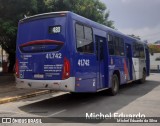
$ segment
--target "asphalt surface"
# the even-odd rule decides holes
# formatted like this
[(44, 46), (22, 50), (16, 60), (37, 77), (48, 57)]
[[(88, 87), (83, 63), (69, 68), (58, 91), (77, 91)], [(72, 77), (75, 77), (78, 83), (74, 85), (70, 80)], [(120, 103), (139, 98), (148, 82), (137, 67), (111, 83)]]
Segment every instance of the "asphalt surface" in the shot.
[(34, 97), (40, 95), (42, 95), (52, 93), (54, 92), (55, 94), (55, 91), (46, 90), (30, 89), (20, 89), (16, 88), (15, 77), (13, 74), (0, 74), (0, 104), (4, 104), (10, 102), (17, 101), (23, 99)]
[[(0, 117), (85, 117), (87, 113), (94, 113), (98, 114), (101, 113), (106, 114), (113, 113), (136, 114), (140, 113), (145, 115), (147, 117), (160, 117), (160, 74), (156, 73), (157, 74), (151, 74), (147, 79), (146, 84), (141, 84), (135, 83), (126, 85), (121, 87), (119, 94), (115, 96), (109, 96), (105, 91), (97, 93), (85, 94), (80, 94), (74, 95), (67, 93), (52, 93), (39, 96), (31, 98), (25, 99), (20, 100), (20, 101), (3, 104), (0, 105)], [(104, 123), (102, 121), (95, 124), (84, 124), (87, 125), (127, 125), (125, 126), (131, 125), (139, 125), (135, 124), (136, 123), (130, 124), (127, 123), (123, 124), (117, 124), (119, 123), (114, 124)], [(48, 125), (57, 125), (55, 126), (62, 125), (85, 125), (76, 122), (75, 120), (74, 124), (64, 123), (45, 124)], [(155, 123), (149, 124), (144, 123), (140, 125), (148, 125), (159, 126), (159, 124), (153, 124)], [(34, 124), (26, 124), (29, 125), (36, 125)], [(45, 125), (43, 124), (36, 124), (39, 125)], [(6, 125), (5, 123), (0, 125)], [(13, 125), (18, 125), (16, 124), (10, 124)]]

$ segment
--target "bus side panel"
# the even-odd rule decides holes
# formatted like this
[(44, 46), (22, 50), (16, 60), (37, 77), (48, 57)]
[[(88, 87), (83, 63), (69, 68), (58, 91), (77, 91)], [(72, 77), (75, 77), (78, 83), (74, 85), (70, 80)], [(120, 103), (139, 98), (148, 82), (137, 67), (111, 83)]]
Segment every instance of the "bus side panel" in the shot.
[(143, 75), (142, 76), (143, 72), (143, 68), (147, 68), (146, 67), (145, 59), (139, 58), (133, 58), (134, 66), (136, 78), (136, 80), (141, 79)]
[(88, 79), (84, 80), (86, 79), (80, 80), (76, 80), (75, 91), (78, 92), (96, 92), (96, 78), (91, 78), (93, 79)]
[(96, 61), (96, 54), (94, 53), (88, 53), (78, 52), (77, 49), (76, 31), (76, 22), (79, 22), (74, 20), (73, 21), (73, 25), (72, 23), (73, 28), (73, 32), (72, 36), (73, 40), (71, 40), (74, 44), (74, 49), (73, 47), (74, 51), (73, 49), (74, 54), (72, 55), (74, 71), (75, 76), (76, 80), (75, 87), (75, 92), (96, 92), (96, 87), (95, 82), (96, 84), (95, 80), (97, 71), (96, 64), (97, 66)]
[(108, 67), (109, 71), (109, 87), (111, 87), (112, 79), (112, 77), (115, 71), (119, 71), (120, 77), (119, 75), (120, 79), (119, 77), (120, 80), (120, 84), (125, 84), (127, 81), (127, 76), (124, 69), (125, 66), (124, 65), (125, 57), (111, 56), (109, 56), (108, 65), (109, 63)]
[[(75, 66), (76, 74), (75, 72), (76, 82), (76, 86), (75, 84), (76, 88), (75, 91), (78, 92), (96, 92), (96, 81), (95, 83), (96, 79), (95, 81), (96, 75), (96, 69), (97, 71), (95, 61), (96, 59), (94, 58), (96, 57), (91, 54), (82, 54), (76, 53), (75, 56), (76, 54), (75, 62)], [(85, 61), (89, 61), (89, 64), (86, 66), (84, 62), (87, 62)]]

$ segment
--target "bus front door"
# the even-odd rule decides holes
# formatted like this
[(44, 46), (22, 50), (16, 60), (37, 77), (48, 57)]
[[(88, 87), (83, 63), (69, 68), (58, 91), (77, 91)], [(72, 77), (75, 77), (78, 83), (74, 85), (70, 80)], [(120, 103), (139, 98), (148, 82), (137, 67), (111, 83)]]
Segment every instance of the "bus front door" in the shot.
[(105, 63), (105, 56), (106, 58), (104, 51), (105, 44), (106, 42), (106, 38), (98, 36), (96, 36), (96, 46), (97, 60), (97, 65), (98, 63), (97, 68), (97, 85), (96, 83), (97, 87), (97, 90), (102, 89), (106, 87), (105, 83), (107, 78), (106, 79), (105, 72), (105, 68), (108, 68), (103, 65), (105, 65), (104, 61)]

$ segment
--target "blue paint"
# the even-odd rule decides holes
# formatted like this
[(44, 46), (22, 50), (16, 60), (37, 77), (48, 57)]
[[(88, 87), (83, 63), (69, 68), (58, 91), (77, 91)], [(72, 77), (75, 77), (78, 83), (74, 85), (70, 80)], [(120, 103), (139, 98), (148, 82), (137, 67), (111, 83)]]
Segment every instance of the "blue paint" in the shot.
[[(124, 62), (127, 58), (126, 55), (122, 56), (110, 56), (108, 53), (108, 41), (107, 34), (112, 32), (112, 35), (116, 35), (123, 38), (126, 43), (130, 45), (130, 55), (132, 55), (132, 44), (135, 40), (135, 39), (127, 36), (114, 30), (102, 25), (80, 16), (71, 12), (64, 12), (60, 13), (56, 13), (57, 17), (51, 16), (47, 17), (40, 16), (34, 19), (34, 18), (27, 19), (27, 22), (25, 19), (19, 22), (19, 25), (17, 39), (17, 55), (16, 57), (19, 63), (20, 73), (24, 75), (20, 79), (43, 80), (62, 80), (63, 69), (64, 61), (64, 56), (68, 59), (70, 63), (70, 77), (74, 77), (81, 80), (75, 80), (75, 92), (95, 92), (100, 89), (107, 88), (111, 88), (111, 78), (115, 70), (119, 71), (120, 75), (120, 83), (123, 84), (127, 82), (124, 77)], [(83, 53), (77, 52), (76, 46), (75, 25), (76, 23), (80, 23), (87, 26), (92, 28), (93, 32), (94, 48), (94, 53)], [(24, 53), (20, 51), (20, 47), (24, 45), (23, 44), (35, 41), (39, 41), (40, 40), (52, 40), (57, 41), (63, 43), (62, 47), (57, 51), (52, 51), (48, 52), (44, 50), (54, 49), (53, 50), (57, 47), (57, 44), (53, 45), (48, 44), (47, 47), (45, 42), (41, 43), (39, 47), (25, 47), (24, 50), (33, 50), (36, 48), (43, 51), (32, 53)], [(49, 26), (61, 26), (61, 32), (54, 34), (49, 33)], [(79, 66), (78, 62), (84, 59), (89, 61), (89, 66), (85, 65), (86, 66)], [(61, 54), (60, 58), (56, 58), (52, 55)], [(101, 53), (103, 54), (103, 58), (101, 60)], [(99, 43), (101, 39), (104, 43)], [(98, 53), (96, 47), (96, 43), (98, 47)], [(132, 79), (132, 75), (130, 72), (130, 78)], [(132, 67), (128, 66), (130, 71)], [(149, 65), (147, 65), (147, 71), (148, 70)], [(64, 14), (64, 17), (59, 15)], [(37, 75), (40, 78), (36, 78)], [(146, 60), (149, 62), (149, 59)], [(130, 58), (130, 62), (132, 62)], [(102, 49), (103, 46), (103, 52)]]

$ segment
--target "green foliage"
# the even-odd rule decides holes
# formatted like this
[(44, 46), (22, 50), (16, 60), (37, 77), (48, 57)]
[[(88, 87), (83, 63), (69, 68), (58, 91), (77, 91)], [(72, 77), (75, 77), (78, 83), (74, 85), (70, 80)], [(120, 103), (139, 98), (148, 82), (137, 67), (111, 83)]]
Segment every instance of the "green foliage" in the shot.
[(15, 53), (16, 41), (17, 27), (19, 19), (23, 18), (25, 14), (30, 15), (28, 14), (33, 14), (38, 12), (37, 3), (38, 5), (37, 0), (0, 0), (0, 45), (2, 45), (3, 49), (5, 49), (7, 53), (11, 54), (14, 53)]
[(137, 36), (133, 34), (127, 36), (130, 36), (139, 40), (141, 40), (140, 36)]
[(109, 13), (110, 12), (106, 12), (106, 8), (105, 4), (104, 4), (98, 0), (47, 0), (46, 3), (46, 4), (48, 7), (49, 11), (71, 11), (85, 17), (97, 22), (108, 26), (114, 28), (113, 23), (113, 21), (108, 21)]
[(108, 26), (114, 28), (113, 23), (113, 21), (108, 21), (109, 14), (110, 13), (105, 10), (107, 9), (105, 5), (106, 4), (104, 4), (98, 0), (0, 0), (0, 44), (5, 51), (10, 54), (9, 55), (10, 64), (13, 60), (12, 67), (14, 66), (15, 59), (14, 61), (16, 46), (16, 37), (17, 31), (18, 21), (24, 17), (24, 15), (28, 16), (40, 13), (55, 11), (71, 11), (90, 19)]
[(160, 53), (160, 45), (157, 45), (151, 44), (150, 43), (149, 48), (151, 54), (156, 53)]
[(9, 54), (9, 59), (10, 63), (9, 67), (9, 71), (10, 73), (13, 69), (15, 61), (15, 57), (16, 43), (16, 37), (17, 31), (18, 21), (24, 17), (24, 15), (30, 15), (38, 13), (39, 10), (37, 5), (41, 3), (37, 2), (39, 0), (0, 0), (0, 44), (5, 51)]

